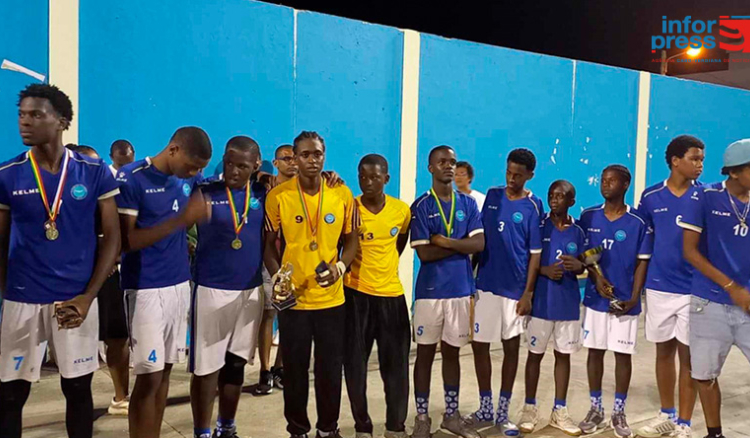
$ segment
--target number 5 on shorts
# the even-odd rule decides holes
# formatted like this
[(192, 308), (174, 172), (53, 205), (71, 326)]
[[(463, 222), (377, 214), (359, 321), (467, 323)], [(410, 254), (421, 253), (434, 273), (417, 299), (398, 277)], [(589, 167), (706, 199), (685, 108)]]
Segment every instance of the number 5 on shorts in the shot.
[(155, 363), (157, 362), (156, 350), (152, 350), (148, 358), (148, 361)]
[(423, 326), (419, 326), (416, 331), (417, 336), (422, 336), (423, 334), (424, 328)]
[(23, 356), (17, 356), (13, 357), (13, 359), (16, 363), (15, 367), (15, 371), (17, 371), (19, 370), (24, 358)]

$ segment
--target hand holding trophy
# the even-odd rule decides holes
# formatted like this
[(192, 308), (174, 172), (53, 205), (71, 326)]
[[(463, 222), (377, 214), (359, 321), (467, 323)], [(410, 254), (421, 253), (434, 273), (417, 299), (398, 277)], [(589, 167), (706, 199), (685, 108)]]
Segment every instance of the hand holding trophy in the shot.
[(273, 289), (272, 302), (273, 307), (278, 311), (282, 311), (289, 308), (293, 307), (297, 304), (295, 294), (294, 296), (295, 287), (292, 281), (293, 266), (290, 262), (284, 263), (276, 274), (272, 278)]
[(587, 250), (581, 254), (581, 260), (587, 268), (591, 268), (597, 273), (596, 287), (598, 292), (604, 297), (610, 299), (609, 311), (615, 313), (622, 311), (622, 302), (614, 295), (614, 287), (606, 278), (599, 264), (602, 254), (604, 250), (603, 246), (598, 246)]

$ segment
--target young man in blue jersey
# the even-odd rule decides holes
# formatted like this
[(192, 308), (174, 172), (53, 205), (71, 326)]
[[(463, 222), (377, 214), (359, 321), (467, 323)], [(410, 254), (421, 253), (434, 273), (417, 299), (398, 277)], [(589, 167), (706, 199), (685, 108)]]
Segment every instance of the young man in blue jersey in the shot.
[[(524, 187), (534, 175), (536, 160), (533, 152), (522, 148), (511, 151), (507, 158), (506, 175), (506, 186), (492, 188), (487, 192), (482, 217), (486, 238), (485, 250), (479, 255), (476, 313), (472, 346), (480, 395), (480, 409), (465, 419), (476, 429), (492, 425), (486, 436), (518, 436), (519, 428), (510, 421), (508, 412), (519, 359), (520, 336), (523, 332), (524, 316), (530, 313), (532, 305), (532, 297), (539, 269), (542, 247), (540, 228), (543, 209), (541, 200)], [(501, 390), (496, 414), (494, 413), (491, 380), (492, 365), (490, 355), (490, 345), (494, 342), (502, 342), (504, 355), (502, 370)], [(529, 414), (525, 412), (522, 416), (525, 422)]]
[(211, 144), (207, 134), (198, 127), (184, 127), (177, 130), (166, 147), (156, 156), (137, 161), (120, 169), (117, 180), (121, 185), (117, 201), (121, 224), (123, 254), (121, 270), (122, 285), (125, 295), (136, 380), (129, 409), (130, 437), (135, 438), (158, 438), (168, 393), (170, 372), (173, 364), (184, 362), (190, 291), (190, 273), (186, 229), (208, 217), (209, 209), (199, 189), (192, 192), (201, 178), (200, 172), (208, 163), (211, 157)]
[(692, 377), (696, 381), (704, 412), (708, 433), (707, 438), (723, 438), (720, 415), (721, 393), (717, 379), (732, 345), (736, 345), (749, 360), (750, 358), (750, 258), (748, 254), (749, 237), (748, 214), (750, 210), (750, 138), (731, 143), (724, 153), (722, 174), (728, 176), (725, 181), (691, 190), (680, 224), (684, 231), (683, 241), (685, 258), (695, 269), (691, 290), (692, 295), (690, 315), (690, 348), (695, 352), (691, 356)]
[(413, 322), (417, 348), (417, 355), (414, 371), (414, 387), (417, 412), (412, 438), (429, 438), (431, 434), (431, 421), (428, 412), (430, 381), (437, 344), (441, 341), (442, 369), (446, 407), (441, 427), (463, 438), (479, 438), (479, 434), (465, 424), (458, 411), (460, 374), (459, 349), (470, 342), (472, 305), (471, 296), (475, 290), (469, 255), (480, 252), (484, 247), (484, 237), (480, 214), (474, 199), (453, 189), (456, 164), (456, 154), (450, 146), (439, 146), (432, 149), (429, 155), (429, 171), (432, 175), (432, 188), (412, 203), (411, 245), (416, 251), (421, 263), (416, 284)]
[(592, 266), (588, 266), (589, 274), (584, 295), (583, 346), (589, 349), (587, 364), (591, 407), (586, 417), (579, 425), (584, 434), (592, 433), (605, 426), (605, 413), (602, 403), (602, 382), (604, 370), (604, 356), (607, 351), (614, 352), (616, 363), (615, 370), (616, 392), (611, 424), (617, 437), (630, 437), (632, 433), (625, 415), (625, 406), (632, 373), (632, 358), (635, 348), (641, 303), (640, 295), (645, 282), (652, 246), (651, 233), (645, 221), (634, 212), (624, 199), (631, 182), (631, 175), (628, 169), (621, 165), (610, 165), (602, 171), (600, 191), (605, 200), (604, 204), (583, 211), (579, 223), (587, 234), (587, 249), (603, 247), (599, 264), (601, 271)]
[[(22, 141), (30, 150), (0, 165), (0, 292), (3, 300), (0, 335), (0, 436), (18, 438), (22, 432), (22, 409), (29, 395), (31, 383), (39, 380), (41, 366), (47, 345), (52, 349), (61, 375), (61, 386), (66, 399), (66, 428), (70, 438), (91, 438), (93, 431), (93, 402), (91, 388), (93, 373), (98, 367), (98, 310), (96, 296), (114, 265), (119, 249), (119, 225), (114, 197), (118, 194), (117, 184), (103, 161), (89, 158), (64, 148), (61, 135), (74, 117), (69, 97), (53, 85), (33, 84), (20, 92), (18, 119)], [(101, 224), (102, 240), (97, 242), (97, 214)]]
[(575, 188), (566, 180), (557, 180), (551, 185), (548, 194), (549, 212), (542, 221), (542, 248), (540, 274), (536, 284), (530, 320), (526, 330), (526, 337), (529, 351), (525, 372), (526, 400), (524, 412), (528, 418), (519, 423), (519, 429), (525, 433), (532, 433), (539, 419), (536, 396), (540, 373), (540, 365), (550, 339), (554, 342), (555, 367), (555, 399), (549, 425), (573, 436), (581, 435), (581, 430), (571, 419), (567, 409), (566, 401), (570, 375), (570, 355), (580, 350), (580, 295), (577, 276), (584, 271), (583, 263), (577, 259), (585, 247), (585, 232), (568, 214), (568, 209), (575, 205)]
[(198, 225), (198, 241), (194, 263), (193, 280), (195, 284), (191, 308), (191, 326), (190, 369), (194, 376), (191, 382), (191, 398), (195, 438), (212, 438), (210, 425), (217, 385), (219, 389), (219, 417), (212, 437), (237, 438), (235, 416), (244, 378), (244, 366), (254, 355), (260, 321), (263, 312), (262, 267), (265, 186), (249, 179), (261, 163), (259, 145), (250, 137), (238, 136), (229, 140), (224, 153), (222, 177), (212, 177), (201, 185), (201, 192), (210, 200), (211, 212), (210, 221)]
[[(665, 436), (675, 436), (681, 438), (691, 438), (690, 424), (696, 397), (696, 393), (690, 374), (689, 328), (690, 292), (693, 268), (683, 257), (682, 253), (674, 250), (682, 245), (682, 229), (677, 225), (682, 216), (682, 210), (696, 186), (696, 181), (702, 172), (705, 146), (699, 139), (688, 135), (681, 135), (673, 139), (666, 148), (666, 160), (671, 172), (669, 178), (645, 190), (637, 210), (654, 232), (654, 247), (646, 282), (646, 318), (645, 335), (647, 340), (656, 343), (656, 379), (661, 401), (661, 410), (656, 418), (637, 431), (638, 436), (649, 438)], [(675, 357), (678, 353), (680, 362), (679, 381), (679, 417), (676, 409), (674, 393), (676, 380)]]

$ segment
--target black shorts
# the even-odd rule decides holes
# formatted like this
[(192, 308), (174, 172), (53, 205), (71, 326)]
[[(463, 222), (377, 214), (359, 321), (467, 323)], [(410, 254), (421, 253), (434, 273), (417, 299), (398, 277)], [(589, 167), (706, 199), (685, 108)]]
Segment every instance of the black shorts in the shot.
[(128, 339), (128, 330), (124, 302), (124, 293), (120, 287), (120, 275), (118, 269), (113, 274), (109, 276), (103, 285), (98, 295), (99, 318), (100, 324), (99, 332), (100, 340), (104, 341), (110, 339)]

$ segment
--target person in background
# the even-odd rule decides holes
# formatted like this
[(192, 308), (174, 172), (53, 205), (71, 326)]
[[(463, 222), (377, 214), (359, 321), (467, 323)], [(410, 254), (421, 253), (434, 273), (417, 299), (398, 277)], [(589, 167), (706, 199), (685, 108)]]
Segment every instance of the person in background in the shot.
[(471, 188), (471, 184), (473, 183), (474, 175), (474, 168), (468, 161), (460, 161), (456, 163), (455, 183), (456, 187), (459, 191), (472, 197), (477, 203), (478, 208), (480, 212), (482, 211), (485, 199), (486, 196), (482, 193)]
[(121, 139), (113, 142), (110, 148), (110, 158), (112, 163), (109, 168), (116, 177), (116, 172), (122, 167), (135, 161), (135, 153), (133, 145), (127, 140)]

